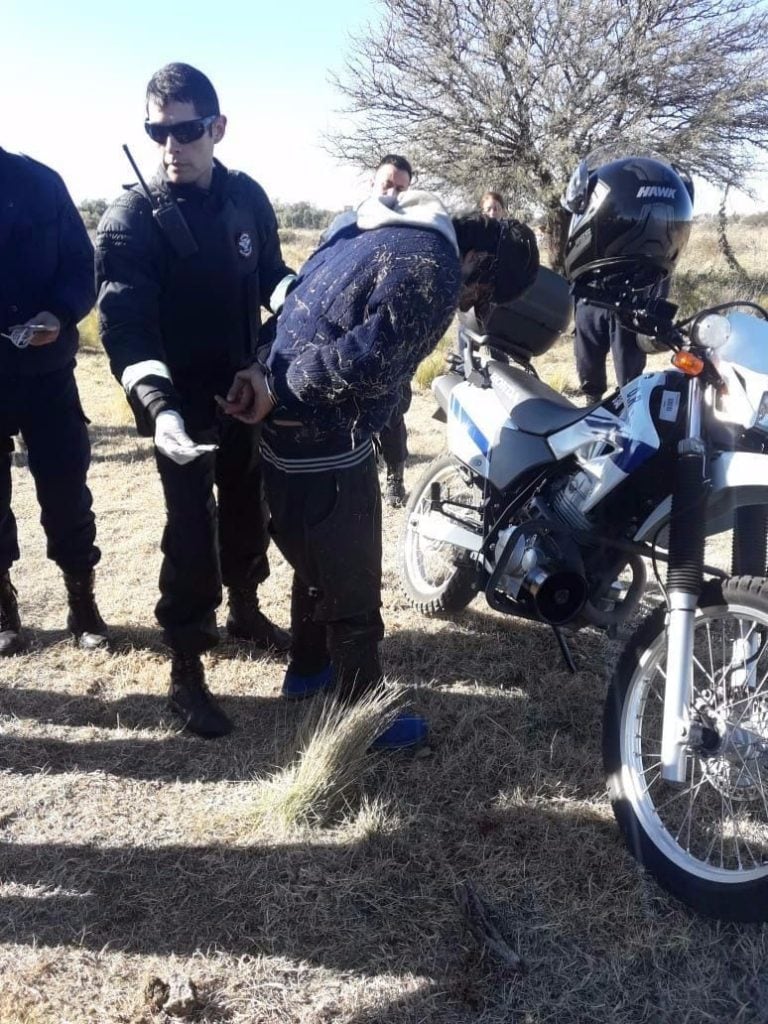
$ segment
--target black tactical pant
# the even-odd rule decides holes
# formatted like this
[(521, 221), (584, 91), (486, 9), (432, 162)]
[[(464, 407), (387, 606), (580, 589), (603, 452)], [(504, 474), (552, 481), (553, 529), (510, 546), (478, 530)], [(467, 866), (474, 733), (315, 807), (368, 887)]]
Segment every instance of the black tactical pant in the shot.
[(19, 557), (16, 522), (12, 509), (11, 454), (14, 448), (12, 436), (21, 433), (27, 448), (29, 468), (32, 474), (41, 511), (41, 522), (47, 538), (47, 555), (64, 571), (70, 573), (87, 572), (98, 563), (101, 554), (95, 544), (96, 529), (91, 494), (85, 482), (90, 462), (90, 443), (72, 367), (66, 367), (44, 375), (28, 377), (0, 378), (0, 572), (7, 570)]
[(577, 371), (582, 393), (597, 398), (607, 390), (606, 363), (609, 350), (613, 358), (617, 382), (622, 386), (642, 373), (646, 364), (646, 355), (637, 346), (637, 334), (622, 325), (616, 316), (608, 310), (601, 309), (580, 300), (577, 304), (575, 312), (575, 339), (574, 343)]
[(291, 668), (299, 674), (314, 674), (331, 661), (335, 667), (338, 696), (344, 700), (354, 700), (382, 682), (377, 646), (384, 633), (381, 615), (381, 501), (375, 460), (373, 455), (361, 465), (334, 471), (290, 473), (264, 462), (264, 473), (273, 539), (294, 570), (291, 613)]
[(412, 390), (410, 384), (405, 384), (401, 396), (386, 426), (380, 431), (379, 438), (383, 458), (387, 467), (393, 467), (402, 466), (408, 458), (407, 435), (407, 430), (404, 417), (410, 407), (412, 399)]
[(219, 449), (180, 466), (157, 451), (155, 455), (164, 493), (167, 516), (161, 547), (164, 556), (159, 581), (160, 595), (155, 612), (169, 646), (178, 653), (197, 654), (213, 647), (219, 641), (215, 613), (222, 599), (222, 586), (256, 586), (270, 575), (266, 552), (269, 541), (259, 451), (260, 428), (242, 424), (232, 418), (223, 418), (209, 431), (189, 431), (197, 443), (218, 443)]

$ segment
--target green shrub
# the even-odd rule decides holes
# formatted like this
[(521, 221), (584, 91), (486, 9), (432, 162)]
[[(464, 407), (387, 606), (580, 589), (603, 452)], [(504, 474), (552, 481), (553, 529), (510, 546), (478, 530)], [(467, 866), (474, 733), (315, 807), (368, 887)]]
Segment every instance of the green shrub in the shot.
[(86, 318), (79, 323), (78, 327), (80, 339), (80, 346), (83, 350), (98, 352), (104, 350), (101, 342), (98, 323), (98, 316), (95, 309), (90, 312)]

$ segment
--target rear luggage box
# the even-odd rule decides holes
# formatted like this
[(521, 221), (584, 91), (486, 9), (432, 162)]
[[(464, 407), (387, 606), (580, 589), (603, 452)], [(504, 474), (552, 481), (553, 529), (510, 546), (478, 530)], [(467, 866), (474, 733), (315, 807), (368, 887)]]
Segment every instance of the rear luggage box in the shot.
[(474, 335), (487, 336), (484, 343), (518, 360), (527, 361), (543, 354), (551, 348), (570, 323), (573, 305), (568, 282), (562, 276), (547, 268), (541, 267), (533, 284), (522, 296), (503, 304), (492, 304), (487, 314), (481, 321), (473, 310), (459, 314), (460, 326)]

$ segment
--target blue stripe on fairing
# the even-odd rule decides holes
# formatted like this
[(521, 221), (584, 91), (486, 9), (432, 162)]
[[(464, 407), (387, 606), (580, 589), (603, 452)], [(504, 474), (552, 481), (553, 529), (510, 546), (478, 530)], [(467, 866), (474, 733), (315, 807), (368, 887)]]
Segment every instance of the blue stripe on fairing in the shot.
[(640, 465), (649, 459), (657, 450), (656, 448), (643, 442), (637, 441), (630, 441), (624, 445), (623, 450), (613, 455), (613, 460), (615, 464), (620, 470), (629, 475)]
[(480, 430), (461, 405), (457, 397), (453, 394), (450, 395), (450, 412), (454, 417), (465, 429), (470, 438), (481, 452), (483, 456), (487, 456), (490, 446), (490, 442)]

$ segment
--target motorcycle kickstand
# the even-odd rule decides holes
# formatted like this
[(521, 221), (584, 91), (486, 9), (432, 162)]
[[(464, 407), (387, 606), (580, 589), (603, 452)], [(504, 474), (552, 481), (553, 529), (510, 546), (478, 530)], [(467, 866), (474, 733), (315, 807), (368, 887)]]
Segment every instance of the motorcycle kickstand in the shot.
[(572, 674), (576, 674), (577, 670), (570, 648), (561, 628), (553, 625), (551, 627), (558, 642), (561, 654), (568, 670)]

